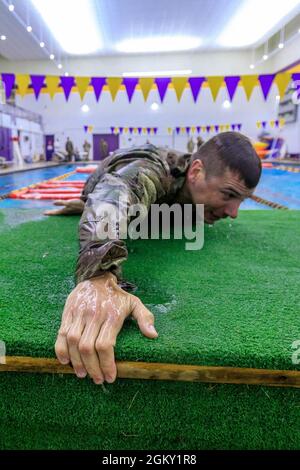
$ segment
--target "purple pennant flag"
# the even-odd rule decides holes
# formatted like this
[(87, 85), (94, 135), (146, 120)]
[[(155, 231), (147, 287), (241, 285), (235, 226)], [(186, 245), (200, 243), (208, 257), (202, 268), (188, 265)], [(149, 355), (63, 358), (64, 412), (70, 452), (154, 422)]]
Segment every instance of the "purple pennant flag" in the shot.
[(158, 128), (156, 127), (154, 127), (154, 134), (157, 134)]
[(122, 134), (123, 132), (123, 127), (119, 127), (119, 133)]
[(142, 131), (142, 127), (138, 127), (138, 134), (141, 134)]
[(138, 83), (139, 79), (137, 78), (123, 78), (123, 84), (125, 87), (129, 101), (130, 102), (131, 102), (133, 94)]
[(228, 76), (224, 78), (230, 100), (232, 103), (233, 98), (237, 88), (238, 84), (240, 80), (240, 76)]
[(84, 132), (87, 133), (88, 127), (87, 125), (84, 125)]
[(235, 129), (235, 124), (231, 124), (231, 128), (233, 132)]
[(194, 101), (195, 102), (196, 102), (202, 85), (205, 80), (205, 77), (192, 77), (188, 79), (193, 97)]
[(275, 120), (275, 127), (279, 127), (279, 120)]
[(106, 78), (104, 77), (92, 77), (91, 80), (91, 84), (93, 87), (95, 95), (97, 102), (98, 102), (100, 96), (104, 85), (106, 84)]
[(176, 127), (176, 132), (178, 135), (180, 131), (180, 127)]
[(186, 127), (186, 133), (189, 134), (190, 132), (190, 127)]
[(5, 88), (6, 99), (8, 100), (11, 94), (11, 92), (15, 85), (15, 74), (7, 73), (2, 73), (2, 78)]
[(206, 125), (206, 130), (209, 134), (210, 130), (210, 127), (212, 127), (208, 125), (207, 127)]
[(219, 130), (219, 125), (215, 125), (215, 129), (217, 133)]
[(31, 79), (31, 83), (36, 99), (38, 99), (40, 92), (44, 85), (45, 75), (30, 75)]
[(72, 88), (75, 84), (75, 80), (74, 77), (70, 76), (61, 76), (60, 78), (61, 82), (60, 84), (63, 89), (65, 95), (66, 101), (68, 101)]
[(112, 135), (114, 132), (114, 127), (112, 125), (110, 128), (111, 130)]
[(147, 134), (150, 134), (151, 130), (151, 128), (149, 126), (147, 129)]
[(197, 126), (196, 129), (198, 134), (199, 133), (201, 132), (201, 126)]
[(266, 121), (262, 121), (262, 126), (265, 130), (267, 123)]
[(163, 102), (168, 86), (171, 80), (172, 79), (164, 77), (162, 78), (155, 78), (155, 82), (157, 86), (161, 101), (161, 103)]
[(240, 123), (241, 124), (237, 124), (238, 131), (241, 131), (242, 124)]
[(267, 74), (263, 75), (259, 75), (259, 79), (261, 87), (264, 97), (265, 101), (267, 99), (269, 92), (275, 76), (275, 74)]
[(297, 92), (297, 99), (299, 99), (300, 97), (300, 73), (296, 73), (292, 74), (292, 79), (294, 83), (293, 84)]
[(129, 133), (132, 134), (133, 132), (133, 127), (129, 127)]

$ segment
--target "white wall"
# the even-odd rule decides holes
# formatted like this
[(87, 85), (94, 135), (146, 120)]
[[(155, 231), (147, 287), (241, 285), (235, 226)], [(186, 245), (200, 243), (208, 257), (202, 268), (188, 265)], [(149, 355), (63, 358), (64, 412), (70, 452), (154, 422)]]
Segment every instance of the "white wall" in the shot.
[[(156, 89), (150, 92), (147, 102), (145, 104), (141, 91), (136, 91), (130, 104), (125, 91), (120, 91), (113, 103), (109, 92), (103, 91), (98, 104), (92, 92), (87, 93), (83, 102), (91, 108), (87, 114), (81, 111), (82, 104), (78, 93), (71, 93), (68, 103), (60, 92), (51, 100), (48, 94), (41, 94), (37, 102), (33, 95), (26, 95), (23, 99), (18, 96), (18, 105), (43, 115), (45, 134), (57, 134), (63, 143), (68, 135), (81, 150), (85, 137), (91, 141), (91, 134), (84, 134), (84, 125), (94, 125), (93, 133), (110, 133), (110, 126), (127, 127), (158, 127), (158, 135), (150, 138), (151, 142), (166, 145), (172, 145), (172, 139), (167, 132), (167, 127), (239, 123), (243, 123), (242, 132), (255, 139), (258, 133), (255, 121), (276, 119), (276, 101), (277, 87), (273, 84), (268, 100), (264, 101), (260, 88), (255, 88), (250, 102), (247, 102), (243, 89), (239, 86), (230, 109), (224, 109), (222, 105), (227, 96), (225, 88), (221, 88), (217, 101), (213, 102), (209, 88), (203, 88), (196, 104), (194, 102), (189, 89), (185, 90), (180, 103), (178, 103), (174, 90), (168, 90), (163, 104), (160, 104), (160, 100)], [(141, 143), (147, 141), (147, 136), (132, 136), (130, 142), (125, 137), (121, 141), (122, 145), (126, 144)], [(185, 149), (187, 136), (175, 136), (175, 146), (179, 149)], [(150, 106), (155, 100), (160, 106), (159, 111), (151, 111)], [(204, 133), (204, 138), (208, 138), (208, 134)]]

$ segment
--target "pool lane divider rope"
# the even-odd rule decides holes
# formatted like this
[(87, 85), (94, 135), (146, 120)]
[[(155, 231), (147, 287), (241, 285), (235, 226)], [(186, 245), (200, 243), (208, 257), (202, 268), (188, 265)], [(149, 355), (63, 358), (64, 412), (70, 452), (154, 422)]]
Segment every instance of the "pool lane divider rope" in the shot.
[[(117, 378), (127, 379), (161, 380), (229, 384), (241, 384), (280, 387), (289, 387), (300, 388), (300, 371), (290, 370), (277, 370), (233, 367), (174, 364), (137, 362), (116, 362), (117, 370)], [(61, 365), (57, 359), (49, 358), (41, 358), (14, 356), (6, 356), (5, 360), (5, 364), (0, 363), (0, 372), (17, 372), (63, 374), (75, 374), (73, 368), (69, 365)]]
[(295, 173), (300, 173), (300, 168), (291, 166), (279, 165), (274, 166), (272, 167), (277, 170), (281, 170)]
[(19, 192), (23, 193), (31, 189), (37, 188), (40, 184), (46, 184), (52, 181), (58, 181), (63, 180), (68, 177), (77, 173), (75, 169), (74, 171), (66, 173), (62, 175), (53, 178), (29, 185), (25, 187), (17, 189), (5, 194), (0, 195), (0, 199), (13, 198), (18, 198), (16, 197)]
[(260, 204), (262, 204), (275, 209), (285, 210), (289, 210), (290, 209), (286, 206), (273, 202), (255, 195), (253, 195), (249, 198)]

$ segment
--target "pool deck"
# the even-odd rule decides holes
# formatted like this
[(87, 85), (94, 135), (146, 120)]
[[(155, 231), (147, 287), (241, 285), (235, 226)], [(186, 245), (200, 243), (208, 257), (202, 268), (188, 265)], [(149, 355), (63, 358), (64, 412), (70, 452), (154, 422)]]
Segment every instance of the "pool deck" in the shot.
[[(72, 164), (73, 165), (82, 165), (94, 163), (94, 162), (95, 161), (89, 160), (91, 161), (69, 162), (39, 162), (30, 164), (18, 165), (14, 164), (9, 166), (9, 167), (4, 169), (0, 169), (0, 176), (3, 175), (31, 170), (53, 167), (68, 165)], [(95, 164), (97, 164), (97, 162), (95, 162)]]

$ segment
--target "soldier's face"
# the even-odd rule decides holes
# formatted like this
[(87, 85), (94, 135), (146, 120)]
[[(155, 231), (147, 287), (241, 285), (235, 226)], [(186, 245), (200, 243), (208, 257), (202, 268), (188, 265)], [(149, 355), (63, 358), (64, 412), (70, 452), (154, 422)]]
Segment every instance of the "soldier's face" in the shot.
[(230, 217), (234, 219), (238, 216), (238, 212), (241, 202), (252, 194), (255, 188), (249, 190), (239, 175), (227, 169), (222, 176), (214, 177), (206, 177), (202, 162), (199, 160), (195, 160), (190, 167), (187, 177), (187, 184), (190, 195), (194, 204), (204, 204), (204, 218), (206, 223), (213, 224), (220, 219)]

